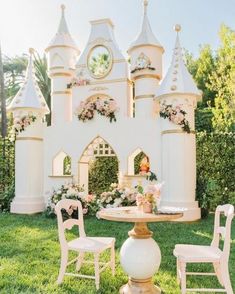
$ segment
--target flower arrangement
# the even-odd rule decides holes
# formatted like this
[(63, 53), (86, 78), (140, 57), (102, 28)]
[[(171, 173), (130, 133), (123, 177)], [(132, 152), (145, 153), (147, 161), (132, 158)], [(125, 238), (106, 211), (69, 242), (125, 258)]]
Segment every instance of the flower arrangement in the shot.
[(75, 86), (84, 86), (89, 85), (90, 81), (87, 79), (81, 79), (73, 78), (69, 84), (67, 84), (67, 89), (70, 89)]
[(161, 190), (163, 183), (158, 183), (160, 184), (150, 184), (145, 187), (143, 187), (139, 185), (136, 188), (138, 192), (138, 193), (136, 196), (136, 203), (139, 209), (143, 210), (143, 212), (150, 213), (157, 213), (157, 209), (160, 198)]
[(104, 192), (100, 195), (100, 199), (98, 199), (99, 204), (100, 208), (109, 208), (125, 206), (130, 206), (135, 204), (137, 192), (135, 189), (123, 188), (118, 185), (119, 184), (113, 183), (110, 186), (109, 191), (105, 192)]
[(166, 105), (165, 103), (162, 103), (160, 107), (160, 117), (164, 118), (164, 119), (168, 118), (173, 123), (181, 126), (182, 130), (188, 133), (190, 133), (190, 129), (189, 122), (186, 118), (186, 114), (187, 114), (180, 106), (176, 106), (174, 107), (170, 104)]
[[(46, 212), (45, 212), (47, 216), (55, 216), (55, 206), (60, 200), (65, 199), (72, 199), (81, 201), (83, 209), (83, 214), (88, 214), (92, 215), (95, 214), (98, 209), (96, 198), (96, 196), (91, 194), (85, 195), (84, 193), (84, 189), (80, 185), (72, 183), (67, 184), (61, 186), (61, 187), (53, 191), (49, 198), (47, 207)], [(73, 214), (72, 210), (69, 214)]]
[(32, 115), (26, 115), (22, 117), (15, 117), (12, 128), (10, 134), (10, 141), (15, 141), (17, 135), (21, 132), (25, 130), (25, 128), (26, 128), (34, 122), (36, 121), (36, 116)]
[(116, 123), (116, 118), (115, 114), (118, 110), (117, 104), (116, 101), (110, 98), (106, 99), (100, 99), (99, 97), (94, 101), (88, 101), (86, 102), (82, 101), (79, 106), (76, 112), (76, 116), (77, 115), (79, 120), (85, 121), (93, 119), (96, 110), (101, 116), (103, 116), (109, 118), (110, 122), (115, 121)]

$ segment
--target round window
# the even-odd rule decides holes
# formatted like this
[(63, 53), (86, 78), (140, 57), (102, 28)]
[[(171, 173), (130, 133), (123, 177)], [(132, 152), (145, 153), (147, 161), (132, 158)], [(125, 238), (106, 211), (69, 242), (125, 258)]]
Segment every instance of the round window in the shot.
[(93, 48), (92, 48), (88, 57), (88, 63), (87, 65), (89, 70), (91, 74), (94, 78), (102, 78), (106, 76), (108, 74), (112, 67), (112, 56), (110, 51), (104, 46), (100, 45)]

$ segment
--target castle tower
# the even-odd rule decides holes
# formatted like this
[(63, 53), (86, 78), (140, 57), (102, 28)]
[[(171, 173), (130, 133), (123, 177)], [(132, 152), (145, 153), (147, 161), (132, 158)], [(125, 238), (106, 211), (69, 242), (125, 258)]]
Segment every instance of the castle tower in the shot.
[(164, 50), (162, 46), (156, 38), (153, 33), (148, 19), (147, 12), (148, 0), (143, 0), (144, 8), (144, 12), (142, 26), (141, 30), (135, 41), (131, 44), (128, 50), (128, 54), (130, 55), (131, 65), (131, 78), (134, 83), (135, 89), (135, 117), (150, 117), (153, 112), (153, 99), (155, 95), (156, 90), (162, 77), (162, 57)]
[(71, 90), (66, 88), (69, 83), (74, 75), (75, 71), (75, 67), (76, 61), (79, 51), (69, 32), (65, 18), (64, 12), (65, 10), (65, 6), (61, 5), (62, 14), (57, 33), (50, 43), (46, 50), (48, 54), (48, 68), (49, 76), (52, 82), (51, 85), (51, 91), (52, 101), (51, 105), (52, 119), (52, 125), (62, 124), (66, 122), (70, 122), (72, 119), (72, 99)]
[[(184, 63), (182, 49), (179, 40), (179, 32), (181, 29), (180, 25), (176, 25), (175, 29), (177, 33), (176, 41), (171, 64), (165, 78), (156, 92), (156, 97), (160, 104), (161, 111), (165, 111), (167, 106), (177, 110), (179, 113), (174, 123), (167, 118), (161, 119), (162, 149), (162, 178), (165, 183), (161, 205), (165, 206), (185, 208), (184, 219), (188, 221), (196, 220), (200, 218), (200, 210), (197, 201), (195, 201), (196, 177), (196, 150), (194, 116), (194, 111), (197, 105), (197, 101), (201, 98), (201, 94), (186, 67)], [(185, 111), (185, 118), (188, 122), (191, 132), (187, 132), (182, 129), (182, 125), (177, 124), (177, 118), (180, 122), (184, 118), (184, 114), (178, 110)]]
[(42, 121), (45, 115), (49, 113), (49, 109), (36, 81), (32, 57), (33, 49), (30, 49), (30, 54), (25, 81), (23, 85), (14, 98), (8, 109), (9, 111), (13, 112), (14, 122), (15, 127), (18, 128), (24, 120), (24, 129), (16, 135), (15, 150), (15, 197), (11, 205), (11, 213), (34, 213), (44, 211), (45, 205), (43, 195), (43, 131), (44, 125)]

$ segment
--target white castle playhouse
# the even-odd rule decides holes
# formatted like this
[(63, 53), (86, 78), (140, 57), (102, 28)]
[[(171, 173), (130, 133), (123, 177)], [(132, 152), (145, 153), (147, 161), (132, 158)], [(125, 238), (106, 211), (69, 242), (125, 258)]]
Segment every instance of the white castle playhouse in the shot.
[[(140, 33), (128, 49), (130, 64), (120, 50), (114, 36), (114, 25), (110, 19), (91, 20), (91, 32), (85, 48), (81, 54), (69, 32), (64, 15), (65, 8), (62, 4), (62, 15), (57, 33), (46, 49), (48, 56), (48, 72), (52, 82), (51, 93), (51, 104), (52, 126), (45, 124), (45, 114), (49, 113), (49, 109), (35, 79), (31, 53), (24, 83), (9, 107), (13, 114), (15, 120), (25, 119), (32, 123), (16, 136), (15, 170), (16, 174), (15, 197), (11, 205), (11, 213), (36, 213), (44, 210), (49, 192), (69, 181), (79, 182), (88, 192), (88, 170), (90, 160), (97, 156), (117, 156), (119, 164), (119, 181), (124, 185), (133, 185), (141, 178), (134, 175), (134, 158), (142, 151), (149, 157), (150, 168), (157, 176), (159, 181), (165, 182), (162, 192), (161, 206), (185, 209), (183, 220), (192, 221), (200, 218), (200, 210), (195, 199), (196, 175), (196, 155), (194, 121), (194, 111), (201, 96), (184, 63), (182, 51), (178, 35), (181, 26), (176, 25), (177, 36), (171, 64), (166, 76), (162, 79), (162, 60), (164, 49), (152, 32), (147, 15), (147, 0), (145, 0), (143, 21)], [(66, 158), (71, 160), (71, 171), (68, 175), (64, 170), (64, 162)]]

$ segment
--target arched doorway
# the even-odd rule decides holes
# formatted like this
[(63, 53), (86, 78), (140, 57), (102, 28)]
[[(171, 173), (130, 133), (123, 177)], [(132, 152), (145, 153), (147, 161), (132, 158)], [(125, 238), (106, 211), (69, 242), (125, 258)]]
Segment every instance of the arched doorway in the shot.
[[(105, 178), (107, 178), (107, 185), (103, 185), (104, 189), (109, 184), (109, 180), (113, 179), (115, 174), (117, 180), (118, 168), (118, 161), (117, 156), (113, 149), (109, 144), (109, 143), (99, 136), (98, 136), (87, 146), (82, 155), (79, 161), (78, 166), (78, 173), (79, 181), (80, 185), (83, 185), (86, 193), (91, 192), (95, 193), (98, 191), (102, 191), (101, 182)], [(103, 161), (103, 166), (111, 160), (114, 164), (111, 164), (112, 168), (102, 170), (100, 174), (94, 171), (95, 168), (100, 168)], [(95, 183), (91, 184), (91, 179), (90, 184), (92, 191), (89, 187), (89, 171), (90, 173), (90, 177), (92, 176)], [(93, 174), (91, 171), (93, 167)]]

